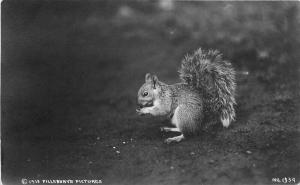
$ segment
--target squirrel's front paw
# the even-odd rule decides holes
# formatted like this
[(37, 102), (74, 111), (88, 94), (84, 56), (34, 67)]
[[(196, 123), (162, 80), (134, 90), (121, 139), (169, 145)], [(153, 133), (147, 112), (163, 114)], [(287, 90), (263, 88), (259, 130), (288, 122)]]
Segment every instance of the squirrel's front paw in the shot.
[(137, 109), (136, 110), (137, 114), (141, 116), (144, 115), (146, 115), (141, 111), (143, 110), (139, 108)]

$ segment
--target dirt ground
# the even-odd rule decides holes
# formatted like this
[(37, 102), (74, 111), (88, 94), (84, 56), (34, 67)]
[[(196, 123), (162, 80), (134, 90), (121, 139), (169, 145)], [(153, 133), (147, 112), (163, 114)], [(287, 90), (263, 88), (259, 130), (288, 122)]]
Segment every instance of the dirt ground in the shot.
[[(237, 185), (296, 184), (300, 182), (300, 147), (299, 112), (300, 108), (299, 65), (299, 3), (295, 2), (240, 3), (228, 2), (178, 2), (174, 4), (161, 1), (150, 3), (95, 1), (3, 1), (2, 6), (2, 17), (1, 125), (2, 183), (12, 185), (21, 184), (21, 179), (99, 179), (104, 184), (164, 184)], [(160, 132), (159, 127), (169, 124), (165, 118), (141, 117), (135, 113), (137, 91), (144, 80), (145, 73), (150, 72), (157, 74), (160, 80), (169, 83), (179, 82), (177, 70), (184, 55), (200, 47), (219, 49), (238, 71), (249, 71), (249, 76), (238, 75), (237, 112), (237, 120), (228, 128), (217, 127), (211, 128), (195, 137), (189, 138), (178, 144), (164, 145), (163, 140), (173, 135)]]

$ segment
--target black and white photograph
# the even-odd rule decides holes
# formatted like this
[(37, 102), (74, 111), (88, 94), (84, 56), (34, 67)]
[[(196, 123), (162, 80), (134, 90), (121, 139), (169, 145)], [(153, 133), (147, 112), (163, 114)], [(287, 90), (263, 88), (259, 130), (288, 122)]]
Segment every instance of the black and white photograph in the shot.
[(51, 185), (58, 184), (87, 185), (255, 185), (300, 185), (300, 5), (299, 1), (204, 1), (156, 0), (2, 0), (1, 5), (1, 185)]

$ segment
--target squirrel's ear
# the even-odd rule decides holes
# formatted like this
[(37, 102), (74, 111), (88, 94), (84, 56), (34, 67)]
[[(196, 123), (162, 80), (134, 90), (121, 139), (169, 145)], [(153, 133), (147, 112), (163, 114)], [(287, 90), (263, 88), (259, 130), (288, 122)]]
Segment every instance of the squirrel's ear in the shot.
[(152, 82), (154, 90), (155, 89), (158, 82), (158, 77), (155, 75), (152, 76)]
[(158, 79), (156, 75), (152, 75), (149, 73), (148, 72), (145, 76), (145, 82), (147, 83), (151, 83), (152, 84), (154, 89), (155, 89), (158, 82)]
[(148, 72), (145, 76), (145, 81), (146, 83), (150, 83), (152, 80), (152, 75), (149, 73)]

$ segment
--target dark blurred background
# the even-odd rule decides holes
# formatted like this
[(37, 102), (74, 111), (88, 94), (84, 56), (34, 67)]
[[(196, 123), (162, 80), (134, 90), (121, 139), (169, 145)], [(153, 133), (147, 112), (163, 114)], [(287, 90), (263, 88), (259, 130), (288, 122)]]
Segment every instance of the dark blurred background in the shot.
[[(299, 25), (300, 21), (299, 2), (187, 2), (164, 0), (151, 2), (147, 0), (140, 1), (26, 0), (28, 1), (3, 0), (1, 12), (1, 55), (1, 125), (2, 183), (7, 184), (20, 184), (22, 178), (35, 179), (102, 179), (104, 184), (273, 184), (272, 179), (290, 177), (300, 181), (299, 162), (300, 151), (299, 136)], [(197, 47), (219, 49), (225, 58), (230, 60), (238, 71), (249, 71), (249, 76), (238, 75), (238, 90), (237, 121), (228, 129), (214, 129), (176, 145), (165, 145), (162, 141), (170, 135), (160, 133), (159, 128), (164, 122), (161, 118), (139, 117), (135, 114), (137, 90), (143, 82), (145, 72), (155, 72), (160, 80), (170, 83), (178, 82), (177, 71), (181, 60), (185, 54), (194, 51)]]

